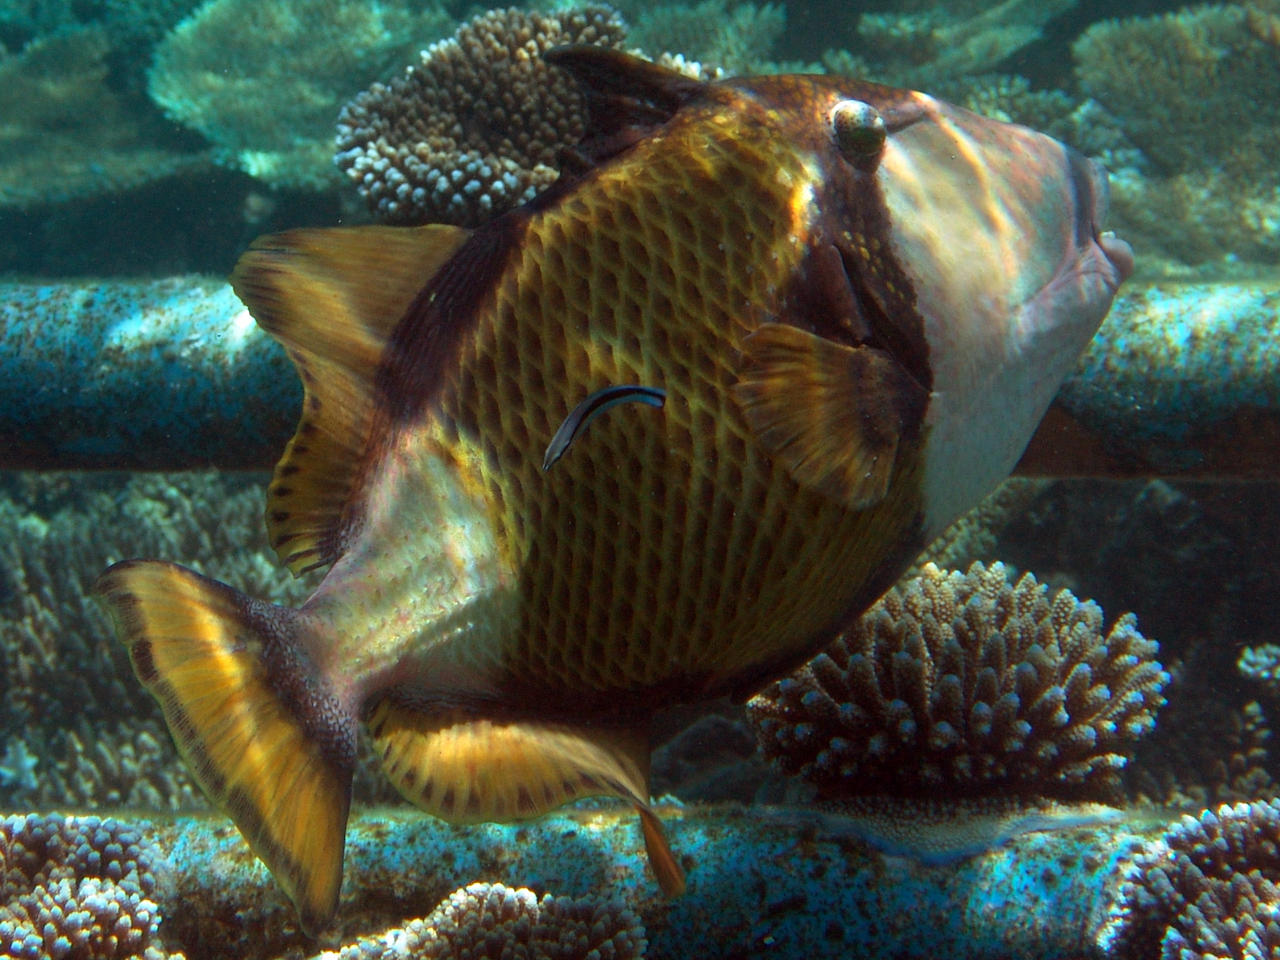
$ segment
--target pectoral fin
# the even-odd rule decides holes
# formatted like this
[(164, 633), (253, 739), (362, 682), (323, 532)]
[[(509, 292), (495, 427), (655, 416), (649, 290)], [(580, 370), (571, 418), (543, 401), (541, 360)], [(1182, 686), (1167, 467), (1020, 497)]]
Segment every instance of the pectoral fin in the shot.
[(927, 401), (927, 391), (885, 351), (869, 346), (854, 346), (838, 343), (786, 324), (766, 323), (747, 337), (742, 346), (743, 364), (733, 391), (748, 424), (766, 451), (778, 459), (798, 482), (858, 510), (878, 503), (889, 490), (901, 440), (918, 429)]

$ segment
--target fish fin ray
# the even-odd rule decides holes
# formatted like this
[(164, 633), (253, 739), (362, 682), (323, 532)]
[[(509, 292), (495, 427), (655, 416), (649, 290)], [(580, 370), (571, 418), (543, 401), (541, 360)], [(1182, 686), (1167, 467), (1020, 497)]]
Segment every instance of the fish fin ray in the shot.
[(408, 800), (433, 815), (454, 823), (520, 820), (539, 816), (564, 804), (588, 796), (616, 796), (633, 804), (639, 812), (651, 865), (664, 892), (674, 896), (684, 890), (684, 876), (648, 803), (648, 734), (630, 728), (611, 729), (523, 719), (491, 719), (463, 711), (429, 712), (382, 700), (368, 720), (373, 742), (389, 778)]
[(470, 234), (457, 226), (432, 225), (412, 228), (376, 226), (295, 230), (259, 238), (238, 261), (231, 278), (232, 285), (261, 327), (285, 347), (304, 385), (304, 401), (300, 423), (277, 467), (268, 492), (267, 521), (269, 539), (280, 560), (296, 574), (331, 563), (337, 556), (348, 505), (358, 494), (363, 457), (374, 421), (375, 377), (391, 334), (418, 293)]
[(870, 346), (850, 346), (832, 341), (787, 324), (765, 323), (743, 341), (743, 365), (733, 391), (750, 429), (767, 451), (780, 460), (796, 481), (859, 510), (878, 504), (889, 490), (901, 438), (919, 427), (927, 398), (925, 391), (888, 353)]
[(584, 133), (573, 155), (584, 169), (604, 163), (671, 119), (685, 104), (706, 92), (707, 84), (677, 71), (615, 49), (584, 44), (556, 47), (544, 54), (545, 61), (568, 72), (576, 79), (587, 102), (588, 120)]
[[(227, 586), (173, 564), (149, 561), (126, 561), (107, 569), (94, 588), (110, 611), (139, 678), (160, 704), (174, 741), (197, 782), (216, 807), (227, 813), (297, 907), (305, 930), (316, 932), (332, 918), (338, 901), (355, 750), (355, 721), (334, 716), (306, 717), (300, 713), (296, 691), (288, 688), (296, 677), (296, 658), (261, 655), (270, 644), (278, 651), (288, 643), (283, 629), (274, 627), (295, 612), (250, 599)], [(281, 666), (294, 667), (295, 676), (281, 678)]]

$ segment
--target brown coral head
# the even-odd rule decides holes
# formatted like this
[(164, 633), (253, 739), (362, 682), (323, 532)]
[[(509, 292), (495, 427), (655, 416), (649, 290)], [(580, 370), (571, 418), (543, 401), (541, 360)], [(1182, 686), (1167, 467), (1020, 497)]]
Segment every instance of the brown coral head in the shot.
[(1126, 867), (1109, 910), (1095, 940), (1106, 955), (1133, 958), (1260, 958), (1280, 956), (1280, 923), (1275, 906), (1280, 903), (1280, 799), (1218, 806), (1195, 817), (1185, 816), (1158, 839), (1146, 844)]
[(621, 48), (626, 30), (617, 12), (603, 5), (551, 13), (512, 9), (489, 11), (461, 27), (453, 37), (424, 49), (419, 63), (386, 84), (375, 84), (344, 106), (338, 121), (335, 162), (354, 182), (377, 219), (400, 224), (439, 222), (472, 227), (526, 200), (555, 181), (557, 150), (577, 142), (585, 131), (586, 109), (574, 79), (544, 63), (541, 55), (556, 45), (591, 44)]
[(1168, 675), (1154, 658), (1158, 645), (1138, 633), (1132, 613), (1120, 617), (1105, 635), (1101, 608), (1062, 589), (1052, 594), (1029, 573), (1010, 585), (1003, 565), (974, 563), (966, 573), (942, 571), (930, 563), (919, 576), (896, 586), (828, 648), (795, 673), (765, 688), (748, 706), (762, 749), (788, 772), (802, 774), (832, 798), (864, 795), (969, 797), (1000, 794), (1068, 799), (1105, 798), (1114, 790), (1128, 743), (1152, 729)]

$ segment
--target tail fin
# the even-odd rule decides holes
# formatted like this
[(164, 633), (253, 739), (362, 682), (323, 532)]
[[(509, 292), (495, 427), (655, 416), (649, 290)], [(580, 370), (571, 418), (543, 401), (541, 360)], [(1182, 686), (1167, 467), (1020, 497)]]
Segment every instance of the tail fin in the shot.
[(222, 584), (173, 564), (128, 560), (110, 567), (99, 580), (95, 590), (108, 606), (140, 680), (159, 701), (172, 736), (198, 782), (215, 805), (228, 814), (297, 907), (304, 930), (315, 933), (332, 918), (338, 899), (356, 739), (355, 719), (340, 704), (296, 640), (301, 631), (296, 611), (254, 600)]

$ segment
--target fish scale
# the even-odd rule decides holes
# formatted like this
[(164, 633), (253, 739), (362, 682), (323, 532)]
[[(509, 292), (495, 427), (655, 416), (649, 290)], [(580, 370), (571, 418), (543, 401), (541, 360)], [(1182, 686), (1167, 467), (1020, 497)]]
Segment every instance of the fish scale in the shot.
[[(803, 644), (852, 600), (846, 595), (818, 602), (829, 590), (824, 578), (808, 586), (793, 576), (773, 578), (779, 586), (750, 609), (738, 611), (737, 583), (762, 584), (750, 561), (778, 555), (767, 548), (803, 510), (798, 485), (750, 446), (748, 431), (725, 388), (735, 378), (727, 345), (747, 333), (749, 317), (767, 310), (803, 252), (789, 241), (789, 222), (754, 223), (752, 204), (730, 204), (708, 187), (728, 166), (744, 170), (741, 180), (766, 167), (777, 172), (766, 202), (788, 208), (798, 167), (788, 173), (785, 155), (766, 158), (750, 137), (711, 141), (717, 155), (706, 165), (682, 163), (693, 148), (675, 130), (634, 157), (643, 174), (601, 175), (597, 188), (532, 219), (525, 231), (523, 265), (476, 328), (473, 364), (486, 368), (440, 400), (440, 410), (472, 435), (491, 439), (493, 455), (485, 457), (485, 480), (506, 507), (498, 537), (513, 543), (516, 566), (531, 573), (522, 587), (522, 622), (510, 653), (512, 675), (544, 696), (593, 691), (649, 693), (682, 681), (705, 684), (729, 642), (743, 644), (746, 657), (756, 656), (759, 640), (737, 624), (763, 622)], [(537, 446), (578, 399), (605, 383), (660, 382), (674, 398), (666, 413), (679, 427), (671, 432), (642, 410), (593, 424), (589, 447), (559, 463), (549, 483), (536, 472)], [(786, 544), (797, 571), (848, 570), (855, 562), (844, 555), (866, 518), (837, 517), (841, 509), (821, 503), (813, 521), (837, 532), (812, 565), (800, 537)], [(680, 628), (656, 632), (636, 611), (682, 609)], [(581, 264), (589, 264), (589, 289), (618, 291), (612, 304), (576, 296)], [(615, 532), (580, 556), (578, 526)], [(514, 368), (483, 364), (479, 358), (511, 352), (504, 342), (514, 342), (521, 362)], [(642, 328), (645, 353), (617, 345), (617, 330)], [(654, 502), (642, 486), (648, 476), (662, 476), (666, 498)], [(676, 501), (689, 507), (684, 527), (672, 521)], [(633, 254), (624, 263), (609, 259), (613, 249)], [(773, 511), (760, 512), (774, 484)], [(531, 676), (530, 665), (540, 663), (549, 673)], [(769, 264), (746, 274), (738, 264)], [(567, 305), (592, 302), (591, 313)], [(657, 204), (654, 195), (674, 198), (670, 205)], [(668, 549), (684, 532), (682, 550)], [(803, 614), (798, 631), (786, 625)], [(586, 574), (572, 582), (565, 571)], [(541, 369), (524, 361), (541, 357)], [(587, 637), (589, 657), (578, 645)]]
[(1008, 473), (1059, 383), (1133, 264), (1127, 246), (1098, 232), (1106, 200), (1101, 170), (1045, 136), (952, 108), (924, 95), (837, 77), (764, 77), (705, 84), (614, 51), (572, 47), (547, 56), (582, 81), (591, 122), (558, 183), (526, 205), (472, 231), (438, 225), (300, 230), (258, 239), (238, 263), (231, 282), (257, 321), (286, 347), (304, 384), (303, 416), (268, 488), (267, 533), (283, 564), (327, 572), (300, 609), (271, 605), (173, 564), (133, 559), (109, 568), (98, 584), (140, 679), (154, 695), (197, 781), (237, 826), (297, 906), (304, 930), (320, 931), (336, 914), (358, 729), (364, 721), (389, 779), (426, 812), (460, 823), (530, 818), (585, 795), (615, 795), (636, 808), (654, 877), (669, 896), (684, 890), (684, 872), (648, 802), (652, 721), (665, 708), (724, 695), (743, 697), (811, 654), (887, 589), (928, 539)]

